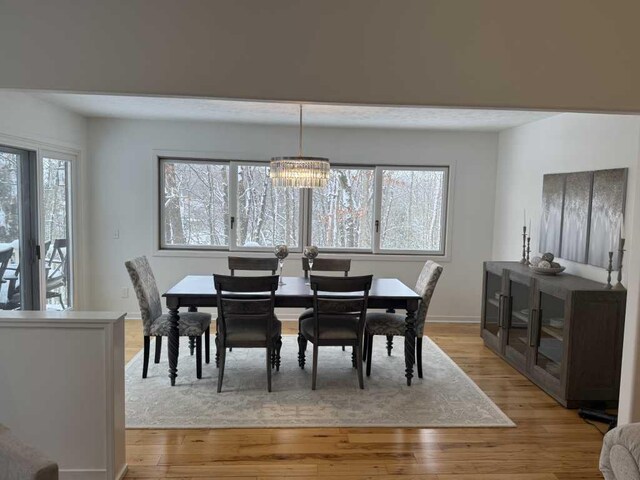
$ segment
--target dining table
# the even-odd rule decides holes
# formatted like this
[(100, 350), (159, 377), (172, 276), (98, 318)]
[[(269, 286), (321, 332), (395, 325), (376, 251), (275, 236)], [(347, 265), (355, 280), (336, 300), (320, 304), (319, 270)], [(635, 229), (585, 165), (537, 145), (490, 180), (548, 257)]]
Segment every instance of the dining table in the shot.
[[(169, 313), (169, 322), (170, 326), (168, 342), (169, 375), (171, 386), (175, 385), (178, 369), (180, 308), (195, 311), (201, 307), (217, 307), (217, 296), (212, 275), (187, 275), (163, 294)], [(404, 347), (405, 363), (405, 374), (407, 385), (411, 385), (416, 352), (416, 340), (415, 319), (421, 297), (412, 289), (396, 278), (373, 278), (368, 299), (368, 308), (391, 310), (401, 309), (406, 311), (405, 324), (405, 343)], [(313, 292), (305, 277), (281, 277), (282, 282), (275, 293), (275, 308), (309, 309), (313, 304)], [(344, 296), (344, 292), (336, 295)]]

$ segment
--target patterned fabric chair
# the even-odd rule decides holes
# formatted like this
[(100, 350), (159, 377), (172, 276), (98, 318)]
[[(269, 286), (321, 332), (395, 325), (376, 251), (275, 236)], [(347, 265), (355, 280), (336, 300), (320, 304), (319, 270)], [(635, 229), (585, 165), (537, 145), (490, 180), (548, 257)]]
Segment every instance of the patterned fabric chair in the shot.
[(299, 353), (299, 367), (304, 368), (307, 342), (311, 342), (313, 346), (312, 390), (316, 390), (319, 346), (349, 346), (353, 347), (352, 361), (357, 369), (359, 388), (364, 389), (362, 358), (363, 337), (369, 292), (372, 282), (372, 275), (345, 278), (317, 276), (310, 275), (310, 285), (313, 292), (313, 302), (314, 312), (312, 317), (304, 319), (300, 322), (300, 331), (298, 335)]
[[(139, 304), (143, 326), (144, 343), (143, 378), (147, 377), (151, 336), (155, 336), (155, 364), (159, 363), (161, 353), (162, 337), (169, 335), (170, 326), (168, 314), (163, 314), (160, 297), (152, 270), (145, 255), (126, 262), (125, 264), (133, 285)], [(211, 315), (203, 312), (192, 311), (180, 313), (179, 326), (179, 335), (190, 337), (190, 351), (192, 356), (196, 349), (196, 358), (197, 378), (202, 378), (202, 335), (205, 339), (205, 361), (209, 364), (210, 352), (210, 331)]]
[[(422, 348), (424, 329), (428, 309), (434, 291), (444, 267), (430, 260), (425, 263), (416, 284), (415, 291), (420, 294), (422, 298), (415, 318), (416, 340), (416, 356), (418, 377), (423, 379), (422, 364)], [(388, 312), (374, 312), (368, 313), (365, 334), (365, 355), (367, 363), (367, 376), (370, 376), (371, 371), (373, 339), (374, 335), (385, 335), (387, 339), (387, 353), (391, 355), (393, 336), (405, 336), (405, 315), (396, 314), (393, 310)]]

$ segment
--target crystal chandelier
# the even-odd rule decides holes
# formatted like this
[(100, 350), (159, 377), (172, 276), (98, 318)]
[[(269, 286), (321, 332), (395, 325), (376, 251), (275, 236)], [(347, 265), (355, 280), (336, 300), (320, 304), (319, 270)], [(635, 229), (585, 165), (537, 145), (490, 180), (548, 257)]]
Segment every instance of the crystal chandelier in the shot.
[(329, 177), (330, 167), (330, 163), (328, 158), (303, 156), (302, 151), (302, 105), (300, 105), (299, 124), (299, 156), (273, 157), (270, 162), (270, 176), (273, 186), (280, 187), (313, 188), (321, 188), (326, 186)]

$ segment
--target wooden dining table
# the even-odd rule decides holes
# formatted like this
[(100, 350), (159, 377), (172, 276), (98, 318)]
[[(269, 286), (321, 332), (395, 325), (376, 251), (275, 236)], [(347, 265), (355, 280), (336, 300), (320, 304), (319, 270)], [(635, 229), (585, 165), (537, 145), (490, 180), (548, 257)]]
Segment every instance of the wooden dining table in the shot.
[[(171, 385), (175, 385), (178, 369), (180, 308), (185, 308), (189, 311), (196, 311), (200, 307), (217, 307), (217, 298), (212, 275), (188, 275), (163, 294), (169, 313), (170, 330), (168, 340), (169, 374)], [(395, 278), (374, 278), (369, 294), (368, 309), (406, 309), (405, 328), (405, 374), (407, 385), (411, 386), (416, 350), (415, 316), (421, 297), (414, 290)], [(280, 308), (290, 308), (303, 309), (311, 307), (313, 302), (313, 292), (303, 277), (282, 277), (283, 283), (275, 293), (275, 307)]]

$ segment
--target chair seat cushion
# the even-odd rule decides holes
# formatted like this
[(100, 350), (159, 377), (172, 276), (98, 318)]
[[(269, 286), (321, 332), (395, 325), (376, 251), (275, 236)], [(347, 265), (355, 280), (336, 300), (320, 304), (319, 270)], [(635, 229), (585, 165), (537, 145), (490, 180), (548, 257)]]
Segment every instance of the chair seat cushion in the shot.
[[(320, 318), (319, 323), (319, 334), (320, 340), (357, 340), (358, 321), (352, 317), (348, 316), (343, 317), (339, 316)], [(315, 341), (314, 328), (314, 317), (301, 319), (300, 326), (300, 331), (307, 340)]]
[(299, 321), (301, 321), (306, 318), (310, 318), (313, 317), (314, 313), (314, 312), (313, 308), (309, 308), (305, 310), (299, 315)]
[[(259, 342), (266, 342), (266, 325), (264, 319), (245, 319), (241, 320), (237, 319), (231, 322), (227, 322), (226, 327), (226, 343), (233, 346), (232, 343)], [(274, 320), (272, 324), (272, 339), (276, 339), (281, 336), (282, 326), (281, 321), (274, 316)]]
[(373, 335), (398, 335), (403, 336), (405, 333), (405, 316), (399, 314), (383, 312), (371, 312), (366, 314), (366, 331)]
[[(202, 312), (179, 312), (179, 336), (201, 336), (211, 324), (211, 314)], [(169, 314), (163, 314), (154, 321), (150, 327), (150, 336), (168, 336), (170, 327), (169, 318)]]

